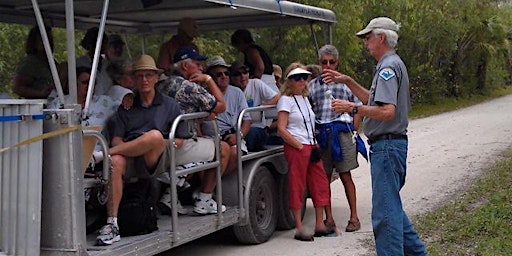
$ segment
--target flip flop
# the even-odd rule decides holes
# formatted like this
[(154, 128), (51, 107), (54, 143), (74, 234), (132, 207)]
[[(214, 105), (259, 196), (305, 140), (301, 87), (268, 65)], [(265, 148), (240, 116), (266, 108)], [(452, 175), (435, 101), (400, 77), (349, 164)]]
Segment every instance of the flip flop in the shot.
[(316, 230), (314, 234), (314, 237), (320, 237), (327, 236), (336, 235), (335, 229), (332, 227), (326, 227), (326, 230)]
[(314, 239), (313, 235), (309, 234), (305, 234), (301, 232), (296, 232), (294, 238), (295, 240), (304, 241), (314, 241)]

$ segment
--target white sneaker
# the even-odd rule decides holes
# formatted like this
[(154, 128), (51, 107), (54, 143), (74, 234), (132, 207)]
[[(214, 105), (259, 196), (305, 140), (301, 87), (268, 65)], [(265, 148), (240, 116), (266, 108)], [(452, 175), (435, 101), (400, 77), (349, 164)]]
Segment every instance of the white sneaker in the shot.
[[(165, 192), (161, 198), (159, 202), (159, 206), (161, 214), (167, 215), (171, 215), (171, 211), (172, 207), (171, 200), (170, 188), (168, 188)], [(177, 212), (180, 214), (187, 214), (187, 210), (182, 206), (179, 200), (177, 202)]]
[[(197, 199), (193, 210), (195, 213), (202, 214), (212, 214), (217, 213), (217, 202), (213, 199), (211, 199), (204, 201), (200, 199)], [(222, 205), (220, 208), (222, 212), (226, 212), (226, 206)]]
[(99, 234), (97, 237), (96, 244), (100, 246), (110, 245), (116, 242), (120, 241), (121, 238), (119, 234), (119, 228), (113, 224), (110, 224), (110, 223), (105, 225), (100, 229)]

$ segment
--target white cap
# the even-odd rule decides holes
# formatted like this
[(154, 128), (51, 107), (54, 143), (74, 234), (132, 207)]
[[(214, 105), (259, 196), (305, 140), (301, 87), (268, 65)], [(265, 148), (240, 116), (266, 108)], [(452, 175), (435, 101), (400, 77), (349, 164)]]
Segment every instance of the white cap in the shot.
[(129, 89), (118, 85), (113, 85), (109, 90), (107, 94), (109, 96), (115, 101), (121, 101), (125, 95), (129, 94), (133, 94), (133, 91)]
[(287, 78), (289, 78), (294, 75), (299, 74), (306, 74), (311, 75), (312, 73), (302, 68), (296, 68), (292, 70), (288, 73)]

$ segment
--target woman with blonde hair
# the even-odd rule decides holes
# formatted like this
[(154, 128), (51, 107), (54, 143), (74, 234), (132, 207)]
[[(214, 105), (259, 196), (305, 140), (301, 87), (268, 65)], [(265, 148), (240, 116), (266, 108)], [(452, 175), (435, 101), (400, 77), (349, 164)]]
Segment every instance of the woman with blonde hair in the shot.
[[(281, 97), (278, 102), (277, 106), (278, 116), (277, 126), (278, 132), (284, 141), (284, 152), (288, 165), (289, 206), (295, 218), (296, 232), (294, 239), (302, 241), (314, 241), (313, 237), (327, 236), (336, 233), (332, 227), (326, 227), (323, 221), (323, 211), (324, 207), (330, 205), (330, 197), (329, 182), (325, 173), (314, 134), (315, 127), (314, 126), (315, 115), (307, 98), (309, 91), (307, 85), (311, 72), (307, 71), (304, 65), (297, 63), (293, 63), (285, 70), (286, 80), (281, 88)], [(314, 204), (316, 218), (314, 235), (309, 234), (304, 231), (301, 215), (301, 210), (304, 203), (304, 196), (307, 187)]]

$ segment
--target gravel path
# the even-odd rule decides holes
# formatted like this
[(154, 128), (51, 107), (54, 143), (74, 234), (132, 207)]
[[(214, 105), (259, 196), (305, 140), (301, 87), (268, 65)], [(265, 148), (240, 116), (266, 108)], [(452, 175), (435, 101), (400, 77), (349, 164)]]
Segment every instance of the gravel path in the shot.
[[(452, 197), (457, 192), (464, 188), (497, 160), (501, 152), (512, 146), (512, 95), (510, 95), (467, 108), (411, 121), (409, 128), (409, 149), (407, 181), (402, 191), (402, 197), (405, 210), (411, 216), (426, 212)], [(229, 231), (222, 231), (174, 249), (162, 255), (186, 255), (223, 256), (238, 255), (251, 256), (274, 255), (288, 256), (311, 255), (372, 255), (364, 245), (362, 241), (373, 238), (370, 220), (371, 204), (371, 183), (368, 164), (360, 157), (360, 167), (352, 172), (358, 191), (358, 209), (362, 225), (361, 231), (353, 233), (344, 233), (339, 237), (317, 238), (312, 244), (293, 240), (293, 231), (279, 231), (266, 243), (253, 246), (239, 245)], [(333, 209), (338, 226), (344, 226), (348, 218), (348, 207), (340, 180), (331, 184)], [(314, 215), (311, 202), (309, 202), (304, 224), (312, 229), (314, 225)]]

